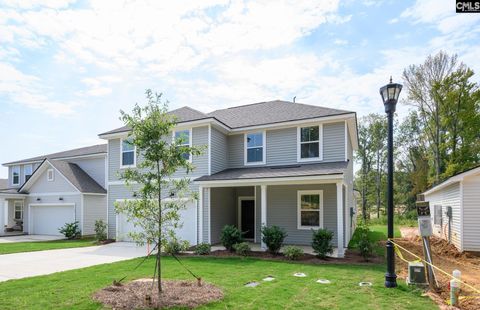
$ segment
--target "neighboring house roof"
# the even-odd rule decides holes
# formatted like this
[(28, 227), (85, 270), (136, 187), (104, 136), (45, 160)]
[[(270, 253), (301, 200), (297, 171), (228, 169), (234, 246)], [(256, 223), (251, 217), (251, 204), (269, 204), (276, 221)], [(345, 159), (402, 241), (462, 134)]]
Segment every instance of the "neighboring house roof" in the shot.
[(36, 179), (34, 174), (42, 173), (44, 169), (41, 168), (48, 163), (52, 166), (68, 180), (76, 189), (83, 193), (91, 193), (106, 194), (106, 190), (100, 185), (83, 170), (76, 164), (67, 162), (59, 160), (49, 160), (47, 159), (36, 169), (32, 176), (17, 192), (22, 192), (26, 188), (27, 188), (34, 183)]
[[(304, 120), (321, 117), (354, 113), (353, 111), (349, 111), (311, 105), (278, 100), (263, 102), (217, 110), (206, 114), (188, 107), (184, 107), (168, 112), (176, 115), (179, 123), (210, 118), (219, 121), (231, 129), (278, 123), (291, 121)], [(119, 128), (99, 134), (104, 135), (119, 133), (129, 131), (127, 125)]]
[(74, 157), (90, 155), (98, 154), (107, 153), (107, 144), (101, 144), (85, 147), (65, 151), (34, 157), (25, 159), (6, 163), (2, 164), (7, 165), (17, 164), (25, 162), (29, 162), (42, 161), (47, 158), (51, 159), (62, 158)]
[(343, 161), (341, 162), (334, 162), (311, 164), (304, 164), (280, 166), (241, 168), (233, 168), (224, 170), (210, 176), (206, 175), (194, 180), (196, 181), (211, 181), (236, 180), (270, 178), (293, 177), (300, 177), (311, 176), (328, 175), (343, 174), (348, 166), (348, 162)]
[(454, 175), (424, 192), (423, 194), (426, 195), (430, 194), (444, 188), (454, 183), (462, 181), (465, 177), (472, 176), (470, 175), (480, 174), (480, 165), (474, 167), (458, 173)]
[(8, 179), (0, 179), (0, 191), (3, 190), (5, 190), (9, 188), (8, 183)]

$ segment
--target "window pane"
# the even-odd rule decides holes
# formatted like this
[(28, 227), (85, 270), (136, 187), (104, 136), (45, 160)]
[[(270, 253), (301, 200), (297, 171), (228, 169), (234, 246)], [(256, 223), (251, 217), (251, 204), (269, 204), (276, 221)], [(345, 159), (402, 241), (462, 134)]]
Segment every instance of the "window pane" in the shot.
[(190, 156), (190, 154), (188, 153), (183, 153), (182, 156), (184, 159), (189, 160)]
[(133, 151), (134, 149), (134, 145), (129, 141), (131, 140), (123, 140), (122, 143), (122, 151)]
[(175, 134), (175, 140), (180, 143), (185, 144), (189, 144), (189, 137), (190, 131), (188, 130), (184, 130), (180, 131), (176, 131)]
[(301, 144), (301, 158), (318, 158), (319, 156), (319, 143), (317, 142), (313, 142), (315, 143), (305, 143)]
[(20, 220), (18, 219), (22, 219), (22, 215), (21, 211), (15, 211), (15, 219)]
[(19, 174), (15, 173), (13, 173), (13, 184), (18, 184), (19, 182)]
[(314, 126), (312, 127), (307, 127), (301, 128), (301, 142), (316, 141), (320, 140), (319, 139), (319, 128), (318, 126)]
[(319, 195), (302, 195), (301, 198), (301, 209), (312, 209), (317, 210), (320, 208), (319, 201)]
[(123, 152), (122, 155), (122, 165), (124, 166), (133, 165), (134, 163), (134, 152), (132, 151), (128, 151), (130, 152)]
[(25, 182), (29, 180), (31, 176), (32, 175), (25, 175)]
[(259, 147), (263, 146), (263, 134), (261, 133), (255, 133), (253, 134), (247, 134), (247, 147)]
[(263, 148), (261, 147), (257, 148), (251, 148), (247, 149), (247, 162), (262, 162), (263, 160)]
[(302, 211), (301, 214), (301, 225), (304, 226), (319, 226), (319, 212), (317, 211)]

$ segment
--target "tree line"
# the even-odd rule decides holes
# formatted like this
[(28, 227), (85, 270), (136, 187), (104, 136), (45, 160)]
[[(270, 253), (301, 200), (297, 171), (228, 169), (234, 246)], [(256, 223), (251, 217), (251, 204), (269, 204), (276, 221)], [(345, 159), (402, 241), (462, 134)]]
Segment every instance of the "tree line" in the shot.
[[(480, 165), (480, 89), (478, 83), (471, 80), (475, 73), (455, 55), (449, 55), (442, 51), (436, 54), (428, 56), (423, 64), (413, 64), (404, 69), (403, 76), (403, 89), (399, 103), (410, 107), (408, 116), (395, 122), (394, 136), (395, 150), (394, 200), (397, 211), (407, 212), (415, 207), (416, 196), (429, 188), (458, 173)], [(359, 149), (355, 159), (359, 167), (355, 177), (355, 186), (361, 197), (360, 204), (363, 217), (365, 221), (373, 214), (380, 217), (384, 209), (386, 200), (386, 156), (387, 121), (385, 114), (370, 114), (360, 119), (358, 127)]]

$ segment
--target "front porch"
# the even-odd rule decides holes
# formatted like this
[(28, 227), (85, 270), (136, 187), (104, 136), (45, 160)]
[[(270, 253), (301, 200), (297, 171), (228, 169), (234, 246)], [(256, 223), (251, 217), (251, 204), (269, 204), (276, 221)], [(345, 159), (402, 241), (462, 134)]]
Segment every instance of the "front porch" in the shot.
[(25, 195), (12, 191), (4, 191), (0, 193), (0, 236), (16, 236), (24, 234), (23, 219), (24, 211)]
[[(294, 245), (302, 249), (305, 254), (316, 255), (316, 254), (311, 246), (305, 245)], [(250, 247), (253, 252), (261, 252), (266, 250), (262, 248), (262, 247), (260, 243), (256, 243), (248, 242)], [(211, 247), (211, 251), (217, 251), (226, 250), (224, 249), (226, 248), (221, 245), (214, 245)], [(338, 256), (338, 248), (335, 247), (332, 253), (327, 256), (337, 258)], [(283, 253), (283, 246), (280, 252), (281, 253)], [(288, 244), (284, 245), (287, 246)]]

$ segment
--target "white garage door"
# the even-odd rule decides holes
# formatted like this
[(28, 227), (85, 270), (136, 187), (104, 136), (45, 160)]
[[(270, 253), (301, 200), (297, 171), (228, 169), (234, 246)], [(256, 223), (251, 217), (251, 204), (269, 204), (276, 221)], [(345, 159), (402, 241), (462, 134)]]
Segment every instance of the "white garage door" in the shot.
[(30, 230), (30, 234), (55, 235), (62, 235), (59, 231), (60, 226), (61, 228), (66, 223), (70, 223), (75, 221), (74, 210), (74, 205), (32, 205), (30, 208), (31, 216), (30, 214), (31, 223)]
[[(196, 245), (196, 202), (189, 202), (184, 209), (180, 210), (180, 223), (183, 223), (182, 227), (176, 230), (176, 236), (181, 240), (185, 240), (189, 241), (190, 245)], [(139, 232), (141, 228), (133, 226), (135, 225), (131, 222), (128, 222), (125, 215), (119, 214), (117, 216), (117, 241), (132, 241), (129, 232)]]

